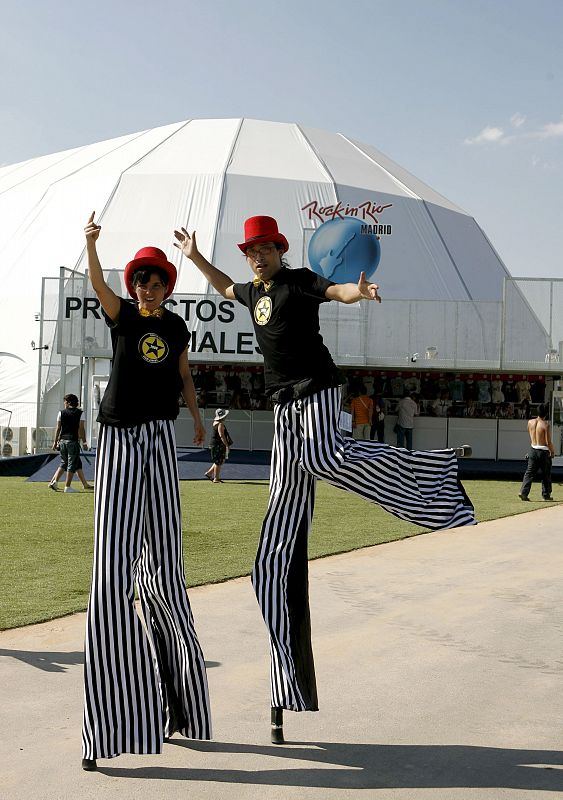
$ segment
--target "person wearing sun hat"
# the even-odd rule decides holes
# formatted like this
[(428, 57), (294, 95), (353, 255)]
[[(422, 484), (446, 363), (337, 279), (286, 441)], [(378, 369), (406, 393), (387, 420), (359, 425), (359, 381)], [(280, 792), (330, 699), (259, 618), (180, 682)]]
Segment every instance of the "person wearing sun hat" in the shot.
[[(97, 758), (111, 758), (122, 753), (160, 753), (165, 739), (177, 731), (192, 739), (210, 739), (211, 723), (205, 663), (195, 630), (187, 593), (183, 562), (179, 490), (174, 429), (181, 393), (194, 420), (195, 444), (201, 445), (205, 437), (187, 357), (189, 335), (184, 321), (161, 305), (174, 289), (177, 270), (158, 247), (143, 247), (125, 267), (125, 284), (136, 305), (117, 296), (106, 283), (95, 246), (101, 229), (91, 214), (85, 229), (89, 276), (111, 331), (113, 363), (108, 385), (98, 410), (100, 427), (96, 462), (95, 529), (93, 576), (87, 615), (84, 676), (83, 770), (95, 771)], [(146, 630), (135, 610), (135, 587), (141, 603)]]
[(233, 441), (223, 421), (229, 413), (229, 409), (218, 408), (215, 413), (213, 424), (213, 432), (210, 444), (212, 466), (204, 473), (206, 477), (214, 483), (223, 483), (220, 478), (221, 468), (225, 460), (228, 459), (230, 446), (232, 445)]
[(264, 362), (266, 392), (274, 404), (274, 428), (269, 501), (252, 576), (254, 589), (270, 634), (271, 670), (271, 738), (274, 743), (283, 743), (283, 709), (298, 711), (318, 709), (309, 612), (307, 542), (314, 509), (315, 485), (318, 478), (372, 501), (396, 516), (435, 530), (475, 523), (473, 506), (457, 478), (457, 456), (470, 455), (470, 447), (437, 451), (409, 451), (381, 443), (342, 437), (339, 426), (342, 376), (323, 341), (319, 328), (319, 309), (322, 302), (333, 301), (349, 304), (364, 300), (381, 302), (376, 284), (367, 282), (365, 273), (360, 271), (358, 283), (336, 284), (306, 268), (290, 269), (284, 257), (290, 245), (271, 216), (252, 216), (244, 223), (244, 241), (238, 245), (255, 277), (247, 283), (237, 283), (205, 259), (198, 249), (194, 232), (191, 236), (185, 228), (174, 232), (176, 245), (223, 297), (240, 302), (249, 309)]

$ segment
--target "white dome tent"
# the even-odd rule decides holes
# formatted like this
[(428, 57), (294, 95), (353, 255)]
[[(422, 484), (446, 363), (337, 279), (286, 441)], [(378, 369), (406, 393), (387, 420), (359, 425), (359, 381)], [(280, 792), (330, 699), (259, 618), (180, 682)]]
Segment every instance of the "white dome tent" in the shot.
[[(38, 365), (29, 342), (40, 339), (36, 315), (43, 310), (42, 356), (61, 351), (61, 296), (53, 285), (42, 295), (42, 277), (58, 278), (60, 268), (85, 272), (83, 226), (94, 208), (102, 228), (98, 251), (105, 270), (121, 270), (136, 251), (147, 244), (160, 247), (179, 269), (174, 297), (189, 295), (215, 296), (203, 277), (173, 247), (172, 229), (183, 226), (196, 231), (201, 252), (236, 280), (248, 280), (248, 268), (236, 245), (241, 239), (244, 218), (257, 214), (274, 215), (291, 246), (287, 257), (293, 267), (309, 266), (308, 245), (314, 232), (332, 219), (353, 217), (365, 225), (365, 235), (379, 235), (381, 258), (375, 277), (385, 301), (376, 314), (354, 307), (325, 309), (323, 334), (340, 364), (397, 367), (412, 352), (443, 357), (445, 368), (500, 368), (502, 359), (532, 368), (554, 344), (516, 287), (509, 290), (519, 332), (516, 357), (507, 345), (506, 287), (510, 274), (474, 219), (372, 147), (338, 134), (292, 124), (243, 119), (185, 121), (0, 168), (0, 269), (2, 277), (0, 350), (24, 359), (25, 378), (12, 377), (9, 398), (4, 383), (0, 388), (0, 407), (11, 403), (22, 425), (34, 425), (37, 387), (30, 384), (29, 375)], [(97, 348), (97, 334), (86, 339), (92, 320), (87, 320), (69, 336), (81, 338), (82, 351), (69, 349), (75, 377), (66, 381), (66, 391), (80, 391), (82, 358), (87, 355), (108, 356), (107, 341), (89, 354), (84, 341)], [(195, 361), (261, 360), (251, 345), (237, 354), (224, 338), (225, 347), (192, 348)], [(214, 312), (191, 316), (187, 324), (200, 338), (211, 328), (219, 338), (217, 306)], [(53, 366), (42, 378), (41, 397), (56, 386), (60, 375)], [(73, 296), (80, 296), (83, 310), (88, 287), (75, 288)], [(174, 310), (193, 309), (193, 301), (184, 299)], [(521, 353), (524, 340), (531, 353)]]

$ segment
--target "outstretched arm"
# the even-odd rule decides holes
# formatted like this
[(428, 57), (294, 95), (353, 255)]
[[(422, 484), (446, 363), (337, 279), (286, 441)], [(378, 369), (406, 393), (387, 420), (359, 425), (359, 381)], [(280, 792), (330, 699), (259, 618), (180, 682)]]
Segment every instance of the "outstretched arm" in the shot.
[(331, 286), (326, 290), (325, 295), (327, 299), (349, 304), (357, 302), (363, 299), (374, 300), (381, 303), (381, 298), (378, 294), (378, 285), (373, 283), (368, 284), (364, 271), (362, 271), (357, 285), (352, 283), (340, 284), (335, 284)]
[(174, 244), (185, 256), (191, 260), (217, 292), (227, 299), (234, 300), (235, 298), (233, 287), (234, 281), (204, 258), (197, 248), (195, 231), (190, 236), (183, 226), (180, 231), (175, 230), (174, 235), (177, 240)]
[(193, 418), (194, 422), (194, 444), (201, 446), (205, 439), (205, 430), (200, 416), (194, 384), (189, 367), (188, 356), (188, 348), (186, 348), (179, 357), (179, 369), (183, 384), (182, 389), (182, 395)]
[(96, 249), (96, 243), (102, 227), (94, 222), (95, 211), (92, 213), (84, 230), (86, 238), (86, 249), (88, 257), (88, 265), (90, 281), (103, 309), (109, 318), (114, 322), (118, 319), (120, 307), (120, 299), (106, 283)]

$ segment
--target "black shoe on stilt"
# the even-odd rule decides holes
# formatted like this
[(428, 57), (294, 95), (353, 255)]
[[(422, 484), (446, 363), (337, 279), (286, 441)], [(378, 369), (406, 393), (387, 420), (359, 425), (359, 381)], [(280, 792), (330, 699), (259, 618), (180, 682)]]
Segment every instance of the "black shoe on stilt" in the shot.
[(96, 771), (97, 769), (97, 764), (95, 759), (89, 759), (83, 758), (82, 761), (82, 769), (85, 771)]
[(271, 707), (271, 742), (274, 744), (284, 744), (283, 725), (283, 709), (278, 707)]

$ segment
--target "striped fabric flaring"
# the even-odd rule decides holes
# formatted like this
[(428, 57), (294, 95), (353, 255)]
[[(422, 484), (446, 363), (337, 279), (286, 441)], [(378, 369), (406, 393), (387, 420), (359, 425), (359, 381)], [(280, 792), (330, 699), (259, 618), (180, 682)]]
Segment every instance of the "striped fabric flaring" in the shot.
[(458, 480), (457, 461), (453, 450), (412, 452), (377, 442), (364, 442), (342, 437), (339, 430), (340, 390), (332, 387), (300, 400), (275, 406), (269, 504), (263, 524), (252, 579), (259, 604), (270, 635), (271, 669), (271, 705), (296, 711), (316, 710), (318, 706), (311, 639), (308, 593), (307, 542), (313, 513), (316, 479), (321, 478), (333, 485), (361, 496), (400, 518), (434, 530), (475, 524), (473, 508)]
[[(88, 609), (85, 649), (84, 687), (83, 756), (88, 759), (110, 758), (123, 753), (160, 753), (164, 738), (177, 730), (189, 738), (208, 739), (212, 736), (205, 661), (196, 635), (184, 577), (176, 452), (173, 422), (156, 421), (129, 428), (101, 426), (96, 464), (95, 541), (92, 585)], [(146, 629), (135, 611), (135, 584), (141, 603)]]

